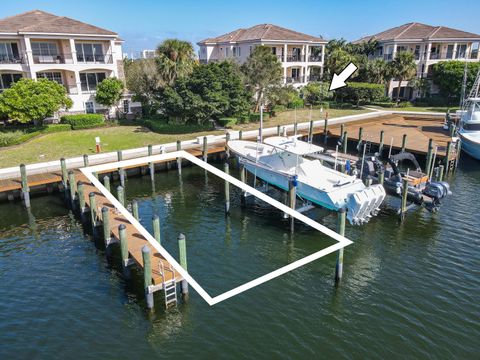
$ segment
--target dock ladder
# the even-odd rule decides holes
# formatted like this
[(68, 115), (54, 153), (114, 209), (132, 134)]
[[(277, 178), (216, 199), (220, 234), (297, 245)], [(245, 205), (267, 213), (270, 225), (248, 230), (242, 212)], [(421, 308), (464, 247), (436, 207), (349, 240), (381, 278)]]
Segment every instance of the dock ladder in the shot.
[[(170, 265), (166, 270), (162, 260), (159, 265), (163, 281), (163, 286), (165, 302), (165, 307), (168, 308), (171, 306), (177, 305), (177, 282), (176, 282), (174, 269)], [(165, 270), (172, 273), (172, 279), (168, 281), (165, 281), (166, 277), (165, 276)]]

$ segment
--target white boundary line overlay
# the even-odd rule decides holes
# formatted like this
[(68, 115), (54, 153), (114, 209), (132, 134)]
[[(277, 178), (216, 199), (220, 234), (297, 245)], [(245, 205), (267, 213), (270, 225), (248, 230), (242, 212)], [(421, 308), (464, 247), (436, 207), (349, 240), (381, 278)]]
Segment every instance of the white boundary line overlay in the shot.
[[(352, 241), (276, 200), (218, 169), (183, 150), (173, 152), (121, 161), (83, 168), (79, 169), (91, 182), (140, 233), (144, 236), (151, 246), (161, 254), (174, 268), (197, 292), (210, 306), (214, 305), (284, 274), (352, 244)], [(234, 288), (212, 298), (168, 252), (163, 246), (156, 241), (153, 237), (113, 195), (103, 185), (93, 174), (99, 172), (113, 170), (124, 167), (128, 167), (155, 162), (178, 159), (179, 158), (185, 159), (223, 179), (271, 205), (337, 241), (337, 243), (257, 278)]]

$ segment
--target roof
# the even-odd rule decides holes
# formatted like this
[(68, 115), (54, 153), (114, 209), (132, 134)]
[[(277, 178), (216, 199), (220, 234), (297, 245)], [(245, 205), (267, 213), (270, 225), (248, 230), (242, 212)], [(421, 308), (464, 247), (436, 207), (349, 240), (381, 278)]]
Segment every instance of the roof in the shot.
[(327, 43), (325, 39), (305, 34), (271, 24), (260, 24), (249, 28), (243, 29), (243, 28), (235, 30), (229, 33), (215, 37), (202, 40), (197, 44), (232, 42), (268, 41), (269, 40), (277, 41), (281, 40), (307, 42), (318, 42)]
[(67, 17), (59, 16), (39, 10), (35, 10), (0, 19), (0, 33), (51, 33), (93, 35), (104, 35), (117, 36), (117, 33), (75, 20)]
[(359, 43), (368, 41), (372, 39), (379, 41), (391, 41), (395, 40), (418, 39), (424, 40), (447, 39), (480, 39), (480, 35), (443, 26), (433, 26), (420, 23), (412, 22), (380, 32), (374, 35), (367, 36), (355, 41), (354, 43)]

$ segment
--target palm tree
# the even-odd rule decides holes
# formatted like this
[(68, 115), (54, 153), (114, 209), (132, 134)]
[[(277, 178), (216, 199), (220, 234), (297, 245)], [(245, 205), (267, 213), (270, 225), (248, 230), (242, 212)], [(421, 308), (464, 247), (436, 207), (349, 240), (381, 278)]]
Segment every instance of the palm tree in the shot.
[(391, 72), (391, 78), (397, 78), (399, 82), (396, 100), (399, 103), (401, 85), (404, 80), (411, 80), (416, 75), (417, 67), (414, 57), (413, 53), (405, 51), (401, 51), (396, 54), (395, 58), (389, 65)]
[(376, 58), (378, 59), (370, 60), (366, 63), (365, 69), (366, 75), (366, 81), (373, 83), (382, 84), (386, 82), (388, 75), (387, 63), (382, 59)]
[(189, 42), (176, 39), (166, 39), (158, 46), (157, 51), (158, 58), (157, 59), (158, 70), (165, 83), (172, 86), (177, 78), (183, 77), (191, 73), (196, 62), (194, 50), (192, 44)]

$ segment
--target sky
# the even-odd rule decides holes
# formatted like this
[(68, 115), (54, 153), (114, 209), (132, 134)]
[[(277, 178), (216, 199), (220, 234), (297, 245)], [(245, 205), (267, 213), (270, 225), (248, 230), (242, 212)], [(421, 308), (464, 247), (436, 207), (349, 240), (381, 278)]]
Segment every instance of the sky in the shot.
[(410, 22), (420, 22), (432, 25), (442, 25), (480, 34), (480, 1), (454, 0), (398, 0), (394, 1), (314, 0), (278, 1), (264, 0), (215, 1), (189, 0), (83, 0), (79, 1), (63, 0), (42, 1), (38, 0), (1, 0), (0, 18), (35, 9), (47, 11), (57, 15), (66, 16), (117, 32), (125, 41), (123, 49), (128, 53), (155, 48), (163, 39), (175, 37), (195, 43), (205, 38), (220, 35), (242, 27), (247, 27), (263, 23), (271, 23), (304, 33), (329, 39), (342, 37), (350, 41)]

